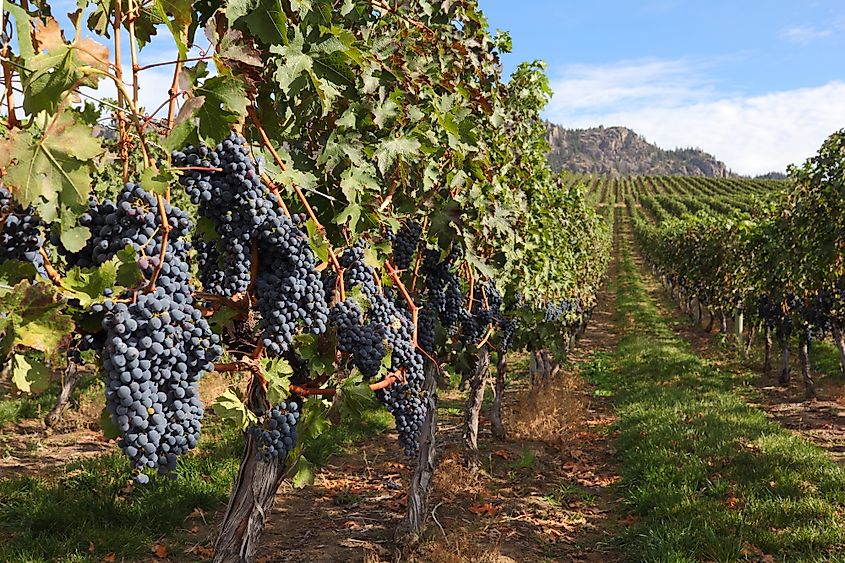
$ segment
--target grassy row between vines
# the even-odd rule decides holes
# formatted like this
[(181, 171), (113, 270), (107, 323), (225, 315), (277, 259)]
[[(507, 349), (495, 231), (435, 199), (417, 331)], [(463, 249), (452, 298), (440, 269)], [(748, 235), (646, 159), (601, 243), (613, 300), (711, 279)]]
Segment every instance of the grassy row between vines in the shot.
[(676, 336), (649, 297), (627, 248), (622, 248), (617, 297), (617, 322), (624, 335), (616, 351), (595, 358), (584, 371), (599, 393), (612, 395), (619, 419), (616, 444), (622, 477), (621, 491), (633, 517), (620, 542), (630, 559), (646, 561), (719, 561), (760, 560), (766, 553), (787, 561), (845, 561), (845, 471), (817, 447), (780, 426), (742, 398), (750, 390), (744, 386), (742, 374), (721, 371), (691, 351), (690, 346)]

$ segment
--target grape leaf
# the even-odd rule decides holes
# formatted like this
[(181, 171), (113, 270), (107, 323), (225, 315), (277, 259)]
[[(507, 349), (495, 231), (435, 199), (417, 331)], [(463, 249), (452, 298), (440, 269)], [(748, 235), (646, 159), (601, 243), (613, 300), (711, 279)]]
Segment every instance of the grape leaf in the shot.
[(381, 172), (384, 176), (395, 163), (401, 157), (417, 154), (421, 146), (420, 142), (414, 138), (406, 137), (397, 137), (399, 138), (388, 139), (382, 142), (374, 153), (380, 173)]
[(62, 312), (63, 304), (56, 299), (58, 294), (55, 287), (48, 283), (32, 283), (22, 281), (0, 301), (0, 310), (7, 312), (8, 324), (6, 334), (2, 342), (4, 355), (18, 346), (22, 346), (45, 352), (53, 352), (57, 350), (62, 339), (73, 332), (74, 326), (73, 320)]
[(91, 188), (92, 159), (101, 152), (102, 148), (99, 140), (93, 137), (91, 129), (77, 122), (71, 112), (64, 112), (56, 116), (43, 135), (36, 139), (29, 130), (16, 129), (4, 140), (0, 142), (6, 148), (1, 152), (6, 156), (0, 164), (8, 169), (4, 181), (18, 201), (25, 206), (34, 205), (45, 222), (56, 220), (61, 203), (72, 209), (80, 209), (86, 206)]
[(374, 393), (370, 389), (368, 384), (358, 381), (350, 377), (345, 380), (338, 390), (340, 403), (341, 415), (342, 418), (351, 417), (357, 420), (367, 411), (376, 408), (377, 404)]
[(108, 440), (114, 440), (120, 437), (120, 429), (114, 422), (110, 414), (106, 408), (104, 408), (101, 413), (99, 420), (100, 426), (104, 437)]
[(40, 360), (33, 358), (29, 358), (23, 354), (15, 354), (12, 360), (12, 382), (16, 389), (24, 393), (40, 393), (46, 390), (49, 385), (49, 378), (50, 374), (48, 369)]
[(296, 488), (303, 488), (313, 484), (315, 479), (314, 467), (312, 463), (307, 460), (304, 456), (300, 455), (296, 462), (290, 470), (292, 484)]
[(113, 259), (95, 268), (82, 268), (76, 267), (69, 270), (62, 279), (62, 287), (73, 297), (79, 300), (82, 307), (88, 308), (93, 304), (104, 299), (103, 293), (105, 289), (115, 287), (119, 260)]
[(286, 32), (287, 26), (287, 18), (279, 0), (261, 0), (257, 6), (246, 16), (244, 20), (252, 33), (262, 41), (270, 45), (277, 44), (287, 44), (287, 38)]
[(229, 421), (244, 431), (249, 425), (257, 420), (255, 414), (251, 412), (232, 389), (228, 389), (216, 399), (212, 406), (214, 413), (219, 416), (225, 421)]
[(9, 12), (15, 20), (15, 34), (21, 57), (26, 60), (32, 58), (35, 54), (35, 50), (32, 42), (30, 18), (26, 11), (22, 8), (10, 2), (3, 2), (3, 9)]

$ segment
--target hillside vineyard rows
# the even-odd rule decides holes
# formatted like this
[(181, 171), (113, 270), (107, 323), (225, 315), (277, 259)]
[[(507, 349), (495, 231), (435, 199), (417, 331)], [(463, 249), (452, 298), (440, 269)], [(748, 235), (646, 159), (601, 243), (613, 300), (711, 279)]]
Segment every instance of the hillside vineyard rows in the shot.
[[(541, 112), (552, 96), (543, 62), (527, 62), (504, 78), (499, 56), (512, 48), (507, 33), (491, 34), (474, 0), (401, 3), (376, 1), (82, 2), (65, 22), (48, 3), (4, 2), (3, 95), (0, 161), (0, 561), (719, 561), (845, 561), (845, 473), (836, 455), (842, 440), (837, 403), (845, 371), (845, 132), (836, 133), (785, 181), (724, 178), (582, 176), (550, 171)], [(154, 89), (153, 68), (166, 71), (171, 85), (156, 107), (141, 107), (139, 91)], [(175, 60), (152, 60), (145, 49), (153, 37), (170, 45)], [(826, 433), (809, 433), (805, 416)]]

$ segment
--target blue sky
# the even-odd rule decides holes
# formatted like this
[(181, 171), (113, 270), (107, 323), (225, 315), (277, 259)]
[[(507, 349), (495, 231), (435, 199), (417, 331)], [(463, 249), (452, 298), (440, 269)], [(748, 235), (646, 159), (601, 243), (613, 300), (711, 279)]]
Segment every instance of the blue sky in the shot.
[(842, 0), (733, 0), (682, 1), (678, 0), (596, 0), (589, 2), (538, 0), (478, 0), (492, 27), (510, 31), (515, 51), (503, 58), (508, 74), (522, 60), (545, 59), (555, 95), (546, 112), (546, 118), (570, 127), (626, 125), (663, 147), (697, 146), (713, 153), (739, 173), (753, 174), (782, 169), (813, 154), (827, 135), (845, 126), (845, 5)]

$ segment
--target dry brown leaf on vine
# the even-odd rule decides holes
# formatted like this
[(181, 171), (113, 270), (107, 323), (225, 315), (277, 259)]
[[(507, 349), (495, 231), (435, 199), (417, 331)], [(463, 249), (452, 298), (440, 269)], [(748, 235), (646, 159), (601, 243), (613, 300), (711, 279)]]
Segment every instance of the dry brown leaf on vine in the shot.
[(97, 42), (89, 38), (83, 38), (75, 43), (76, 53), (82, 63), (89, 66), (104, 71), (108, 70), (110, 58), (109, 49), (106, 45)]
[(46, 19), (46, 22), (34, 18), (35, 28), (35, 39), (38, 51), (49, 51), (60, 46), (65, 45), (62, 29), (56, 19), (51, 17)]
[(473, 505), (468, 508), (469, 511), (478, 516), (494, 516), (500, 512), (502, 507), (500, 506), (495, 506), (488, 502), (489, 503), (477, 504)]
[(105, 555), (102, 560), (105, 563), (114, 563), (116, 560), (116, 554), (114, 553), (110, 553), (106, 555)]

